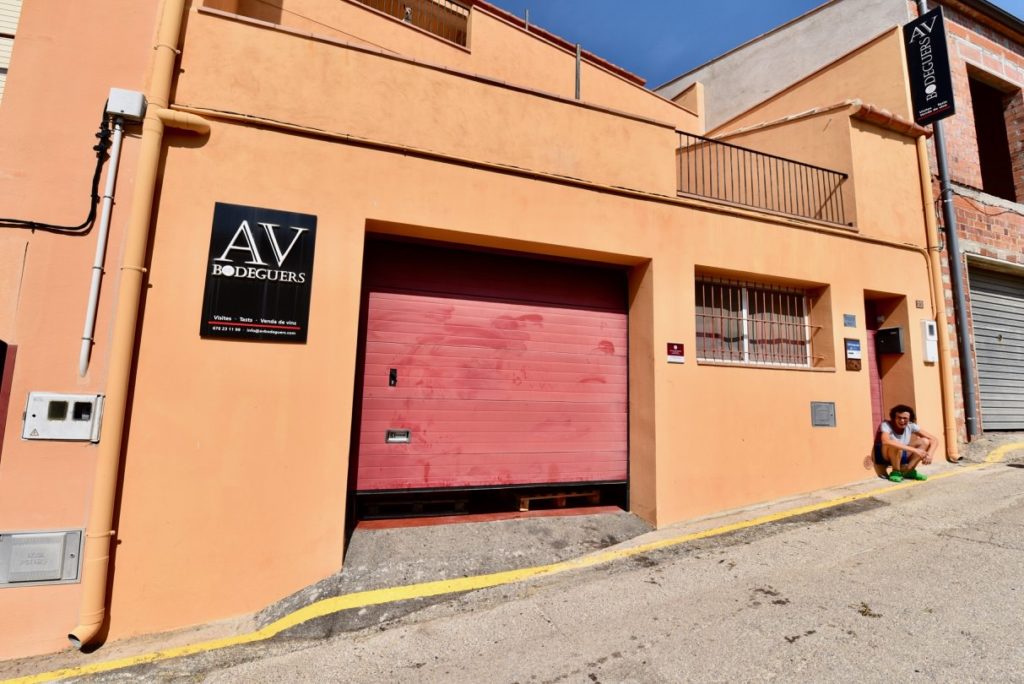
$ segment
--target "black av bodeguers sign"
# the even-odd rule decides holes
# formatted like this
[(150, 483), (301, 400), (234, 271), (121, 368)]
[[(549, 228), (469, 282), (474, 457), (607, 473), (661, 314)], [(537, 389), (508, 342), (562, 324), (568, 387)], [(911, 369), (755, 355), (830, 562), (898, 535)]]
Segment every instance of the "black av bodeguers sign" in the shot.
[(955, 107), (944, 26), (941, 8), (936, 8), (902, 27), (909, 74), (915, 122), (921, 126), (955, 114)]
[(293, 342), (305, 342), (307, 335), (317, 217), (312, 215), (221, 203), (215, 205), (206, 279), (200, 335), (206, 337)]

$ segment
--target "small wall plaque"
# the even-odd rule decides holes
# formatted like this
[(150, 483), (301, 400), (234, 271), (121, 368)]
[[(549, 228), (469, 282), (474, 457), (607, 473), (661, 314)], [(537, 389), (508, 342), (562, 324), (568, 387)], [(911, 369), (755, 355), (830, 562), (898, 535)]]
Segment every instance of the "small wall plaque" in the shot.
[(846, 363), (846, 369), (852, 371), (860, 371), (862, 366), (862, 348), (860, 339), (850, 338), (844, 338), (845, 355)]
[(835, 427), (836, 423), (835, 402), (815, 402), (811, 401), (811, 410), (812, 426), (817, 427)]

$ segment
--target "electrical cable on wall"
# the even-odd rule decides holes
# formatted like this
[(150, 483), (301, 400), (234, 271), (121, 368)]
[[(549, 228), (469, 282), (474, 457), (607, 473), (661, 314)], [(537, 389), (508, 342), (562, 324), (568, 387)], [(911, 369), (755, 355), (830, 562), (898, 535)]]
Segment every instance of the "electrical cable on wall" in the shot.
[(988, 212), (990, 207), (983, 207), (976, 202), (968, 195), (954, 188), (953, 193), (973, 206), (978, 211), (989, 218), (993, 218), (1008, 214), (1020, 215), (1024, 212), (1014, 209), (1005, 209), (992, 213)]
[(107, 158), (107, 152), (111, 145), (110, 139), (111, 135), (110, 119), (107, 113), (105, 104), (100, 125), (95, 137), (99, 139), (98, 143), (93, 146), (97, 159), (91, 185), (91, 197), (88, 215), (82, 223), (76, 226), (65, 226), (23, 219), (7, 218), (0, 218), (0, 228), (16, 228), (47, 231), (62, 234), (85, 234), (91, 229), (96, 217), (98, 204), (100, 199), (98, 187), (103, 165)]

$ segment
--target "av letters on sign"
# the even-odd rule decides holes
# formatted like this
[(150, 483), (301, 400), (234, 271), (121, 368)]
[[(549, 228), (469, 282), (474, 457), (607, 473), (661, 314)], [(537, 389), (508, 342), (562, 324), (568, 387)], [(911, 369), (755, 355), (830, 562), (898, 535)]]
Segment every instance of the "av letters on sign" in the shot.
[(202, 337), (306, 342), (317, 217), (312, 215), (221, 203), (215, 205), (208, 262), (200, 333)]
[(903, 26), (904, 44), (910, 81), (915, 120), (921, 126), (955, 114), (955, 107), (942, 11), (939, 7)]

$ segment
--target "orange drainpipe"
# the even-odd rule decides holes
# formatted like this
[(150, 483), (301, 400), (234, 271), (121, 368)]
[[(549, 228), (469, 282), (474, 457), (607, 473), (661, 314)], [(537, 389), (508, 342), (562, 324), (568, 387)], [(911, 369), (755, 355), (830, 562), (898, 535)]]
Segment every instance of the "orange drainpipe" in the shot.
[(917, 147), (921, 187), (926, 227), (927, 244), (931, 266), (930, 271), (932, 291), (933, 311), (936, 321), (939, 355), (940, 384), (941, 388), (946, 456), (948, 461), (955, 462), (959, 461), (958, 446), (958, 435), (952, 384), (952, 373), (944, 292), (938, 242), (937, 225), (934, 209), (934, 198), (932, 190), (932, 179), (929, 163), (925, 135), (917, 135)]
[(110, 550), (116, 532), (112, 529), (114, 506), (124, 432), (124, 421), (137, 327), (140, 297), (145, 278), (145, 264), (155, 187), (165, 125), (205, 134), (209, 132), (209, 124), (200, 117), (167, 109), (177, 55), (183, 17), (187, 0), (165, 0), (161, 11), (145, 119), (121, 271), (120, 286), (111, 345), (111, 356), (91, 507), (83, 553), (82, 590), (79, 624), (67, 635), (73, 646), (81, 648), (94, 640), (104, 622)]

